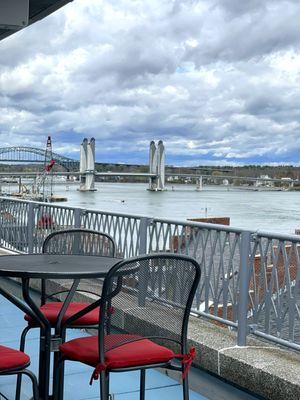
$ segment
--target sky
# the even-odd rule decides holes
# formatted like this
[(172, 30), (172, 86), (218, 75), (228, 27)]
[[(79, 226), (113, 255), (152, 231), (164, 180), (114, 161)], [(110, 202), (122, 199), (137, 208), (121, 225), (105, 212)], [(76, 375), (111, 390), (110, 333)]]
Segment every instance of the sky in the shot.
[(45, 148), (47, 136), (51, 134), (54, 152), (78, 159), (80, 144), (84, 137), (96, 139), (96, 158), (97, 162), (147, 163), (150, 140), (164, 140), (167, 164), (186, 165), (300, 164), (300, 0), (75, 0), (45, 19), (0, 42), (0, 135), (1, 147), (26, 145)]

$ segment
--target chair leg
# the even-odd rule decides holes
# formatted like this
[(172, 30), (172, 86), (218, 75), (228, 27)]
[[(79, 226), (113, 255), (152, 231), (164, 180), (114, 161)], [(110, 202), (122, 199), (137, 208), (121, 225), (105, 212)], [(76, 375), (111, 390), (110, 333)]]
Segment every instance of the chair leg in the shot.
[(140, 400), (145, 400), (145, 385), (146, 371), (145, 369), (141, 369), (140, 372)]
[[(53, 391), (54, 399), (59, 400), (63, 400), (64, 392), (64, 380), (65, 362), (63, 358), (62, 359), (59, 352), (55, 352), (54, 354), (53, 375)], [(61, 335), (62, 343), (64, 343), (66, 339), (66, 329), (62, 330)]]
[(32, 383), (33, 395), (33, 400), (39, 400), (39, 397), (38, 384), (36, 376), (30, 371), (29, 370), (25, 370), (20, 374), (18, 374), (18, 376), (23, 374), (27, 375), (30, 379)]
[(63, 400), (64, 392), (64, 377), (65, 361), (62, 357), (53, 373), (53, 396), (54, 400)]
[(109, 379), (110, 377), (108, 372), (105, 372), (105, 378), (106, 382), (105, 380), (106, 388), (107, 400), (111, 399), (110, 398), (109, 389)]
[(100, 373), (100, 400), (109, 400), (109, 373), (108, 373), (105, 371), (104, 371)]
[(188, 375), (184, 378), (182, 383), (183, 387), (183, 399), (185, 400), (189, 400), (189, 388), (188, 379)]
[(59, 385), (58, 400), (63, 400), (64, 394), (64, 385), (65, 367), (65, 363), (66, 362), (62, 361), (59, 369)]
[[(24, 352), (25, 348), (26, 335), (31, 328), (30, 326), (26, 326), (22, 332), (20, 342), (20, 351)], [(20, 400), (21, 388), (22, 378), (22, 374), (18, 374), (17, 377), (16, 393), (15, 398), (16, 400)]]

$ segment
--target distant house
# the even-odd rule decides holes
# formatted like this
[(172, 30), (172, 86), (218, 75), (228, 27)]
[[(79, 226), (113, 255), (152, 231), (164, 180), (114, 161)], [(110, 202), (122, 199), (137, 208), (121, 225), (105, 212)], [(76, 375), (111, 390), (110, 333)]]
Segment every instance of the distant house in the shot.
[(269, 179), (273, 179), (267, 175), (260, 175), (260, 176), (255, 182), (255, 186), (258, 187), (263, 187), (261, 186), (269, 187), (273, 187), (274, 185), (274, 183)]

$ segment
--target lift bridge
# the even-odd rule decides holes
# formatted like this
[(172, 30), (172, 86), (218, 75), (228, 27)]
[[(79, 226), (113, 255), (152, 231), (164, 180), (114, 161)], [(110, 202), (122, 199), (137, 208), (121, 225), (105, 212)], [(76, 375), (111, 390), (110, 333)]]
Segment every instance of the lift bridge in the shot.
[[(203, 185), (203, 181), (216, 181), (229, 180), (233, 182), (238, 179), (259, 184), (260, 182), (279, 183), (290, 188), (295, 184), (300, 185), (300, 179), (283, 178), (253, 177), (241, 177), (224, 174), (216, 176), (204, 173), (205, 168), (200, 168), (194, 173), (166, 173), (165, 168), (165, 150), (163, 142), (159, 141), (156, 145), (155, 141), (151, 141), (149, 149), (149, 172), (102, 172), (96, 171), (95, 163), (95, 139), (84, 139), (80, 146), (80, 161), (75, 160), (52, 152), (52, 160), (54, 160), (56, 165), (63, 167), (64, 171), (57, 171), (50, 173), (57, 176), (78, 176), (80, 181), (80, 191), (95, 191), (95, 176), (108, 177), (143, 177), (149, 179), (149, 191), (161, 191), (165, 190), (165, 178), (187, 178), (196, 182), (196, 186), (197, 190), (202, 190)], [(10, 147), (0, 148), (0, 163), (5, 162), (11, 164), (28, 163), (40, 163), (51, 162), (46, 157), (45, 150), (33, 147), (16, 146)], [(37, 177), (37, 172), (0, 172), (0, 176), (19, 177)], [(226, 170), (222, 170), (222, 172), (231, 172)]]
[[(54, 161), (55, 165), (60, 165), (65, 171), (51, 171), (51, 174), (58, 176), (69, 176), (67, 175), (79, 176), (80, 182), (80, 191), (95, 191), (95, 176), (109, 177), (116, 176), (144, 177), (149, 178), (149, 190), (154, 191), (160, 191), (164, 190), (165, 180), (164, 147), (163, 142), (159, 141), (157, 146), (153, 140), (150, 144), (149, 165), (149, 173), (121, 172), (100, 172), (96, 171), (95, 163), (95, 138), (89, 140), (85, 138), (80, 145), (80, 161), (75, 160), (52, 152), (51, 160), (47, 159), (47, 155), (45, 150), (39, 148), (23, 146), (5, 147), (0, 149), (0, 162), (12, 164), (27, 163), (42, 163)], [(10, 172), (0, 172), (0, 176), (22, 177), (36, 177), (36, 172)]]
[[(227, 174), (215, 176), (211, 174), (204, 174), (204, 171), (211, 172), (211, 170), (204, 168), (197, 168), (194, 173), (166, 173), (165, 168), (165, 147), (161, 140), (156, 144), (153, 140), (150, 144), (149, 151), (149, 172), (100, 172), (96, 170), (95, 163), (95, 139), (84, 139), (80, 146), (80, 161), (62, 156), (56, 153), (52, 153), (52, 160), (54, 160), (56, 165), (61, 165), (65, 171), (57, 171), (50, 173), (57, 176), (67, 176), (71, 175), (79, 177), (80, 191), (95, 191), (95, 176), (108, 177), (143, 177), (149, 179), (149, 185), (148, 190), (159, 192), (165, 190), (165, 177), (186, 179), (187, 178), (196, 182), (196, 190), (202, 190), (203, 185), (203, 181), (218, 181), (222, 180), (233, 181), (238, 179), (256, 184), (265, 183), (285, 185), (291, 188), (296, 184), (300, 184), (300, 179), (283, 178), (279, 179), (266, 177), (241, 177), (228, 175), (229, 170), (217, 170)], [(15, 147), (6, 147), (0, 148), (0, 163), (5, 162), (11, 164), (28, 163), (43, 163), (52, 161), (45, 158), (45, 150), (34, 147), (17, 146)], [(0, 172), (0, 176), (19, 177), (37, 177), (37, 172)]]

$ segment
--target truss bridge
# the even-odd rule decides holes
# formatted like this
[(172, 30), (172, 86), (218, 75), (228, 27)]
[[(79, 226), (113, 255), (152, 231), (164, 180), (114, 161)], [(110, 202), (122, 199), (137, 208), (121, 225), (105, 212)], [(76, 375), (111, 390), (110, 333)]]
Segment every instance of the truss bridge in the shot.
[[(46, 155), (45, 154), (45, 150), (43, 149), (33, 147), (21, 146), (14, 147), (8, 147), (0, 148), (0, 162), (17, 163), (44, 163)], [(52, 158), (56, 164), (60, 165), (67, 171), (79, 171), (79, 161), (60, 155), (56, 153), (52, 153)], [(46, 160), (50, 162), (52, 160)]]

